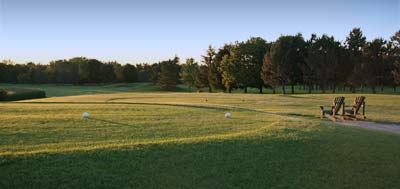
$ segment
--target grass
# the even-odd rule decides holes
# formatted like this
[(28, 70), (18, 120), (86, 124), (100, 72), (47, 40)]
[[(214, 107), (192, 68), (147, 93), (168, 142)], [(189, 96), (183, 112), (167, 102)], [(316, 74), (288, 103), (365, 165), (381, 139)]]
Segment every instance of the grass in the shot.
[[(69, 96), (13, 102), (0, 103), (0, 188), (47, 188), (51, 187), (72, 188), (256, 188), (397, 188), (400, 184), (400, 136), (395, 134), (343, 126), (318, 119), (318, 105), (329, 104), (335, 95), (330, 94), (298, 95), (279, 95), (200, 93), (175, 93), (145, 92), (131, 93), (124, 91), (108, 91), (104, 89), (108, 94)], [(400, 96), (387, 94), (373, 95), (365, 93), (367, 102), (367, 118), (374, 121), (400, 123)], [(345, 93), (346, 103), (351, 103), (356, 95)], [(231, 119), (224, 118), (224, 113), (229, 111), (233, 114)], [(89, 112), (91, 117), (87, 119), (81, 118), (83, 112)]]
[[(16, 92), (30, 90), (41, 90), (45, 91), (47, 97), (64, 96), (82, 95), (95, 94), (109, 94), (125, 92), (163, 92), (160, 87), (152, 83), (118, 83), (114, 84), (94, 85), (67, 85), (45, 84), (39, 84), (35, 85), (29, 84), (16, 84), (0, 83), (0, 86), (12, 92)], [(170, 91), (175, 92), (195, 92), (196, 90), (192, 88), (189, 88), (185, 85), (182, 84)], [(385, 87), (383, 91), (377, 88), (377, 93), (382, 94), (400, 94), (400, 88), (394, 93), (393, 88), (389, 87)], [(302, 86), (295, 86), (295, 94), (308, 94), (308, 90), (303, 88)], [(372, 93), (370, 88), (364, 88), (362, 89), (357, 89), (357, 93), (362, 94), (366, 94)], [(342, 94), (351, 94), (348, 88), (345, 92), (341, 88), (335, 93)], [(248, 93), (252, 93), (255, 94), (259, 93), (259, 90), (254, 88), (248, 88)], [(243, 89), (234, 89), (231, 93), (243, 93)], [(264, 88), (263, 91), (264, 93), (271, 94), (273, 90)], [(319, 90), (313, 90), (312, 93), (316, 94), (320, 94), (323, 92)], [(291, 87), (287, 85), (286, 90), (287, 93), (291, 93)], [(276, 92), (277, 94), (281, 93), (281, 88), (277, 88)], [(209, 90), (205, 88), (201, 90), (206, 92)], [(327, 89), (326, 93), (331, 93), (331, 91)]]
[(7, 91), (7, 95), (5, 97), (4, 101), (10, 101), (25, 100), (30, 99), (45, 98), (46, 96), (45, 92), (43, 90), (35, 89), (18, 88), (10, 91)]
[(336, 96), (342, 95), (346, 97), (345, 101), (347, 105), (351, 105), (356, 97), (361, 95), (366, 96), (366, 115), (369, 120), (381, 122), (390, 122), (400, 124), (400, 108), (397, 104), (400, 100), (400, 96), (392, 94), (310, 94), (284, 95), (246, 94), (202, 93), (121, 93), (117, 94), (87, 95), (60, 97), (41, 99), (26, 102), (66, 103), (80, 103), (84, 102), (93, 103), (124, 103), (139, 104), (144, 103), (148, 104), (199, 105), (211, 106), (234, 107), (250, 111), (261, 111), (281, 115), (279, 114), (307, 118), (319, 118), (319, 106), (324, 105), (328, 106), (332, 104), (332, 99)]
[[(13, 92), (17, 92), (23, 90), (41, 90), (45, 91), (48, 97), (61, 96), (68, 96), (88, 94), (105, 94), (127, 92), (162, 92), (161, 88), (151, 83), (119, 83), (115, 84), (95, 85), (97, 84), (89, 85), (73, 85), (67, 84), (63, 85), (49, 84), (39, 84), (35, 85), (29, 84), (12, 84), (4, 83), (0, 85), (7, 90)], [(195, 90), (190, 89), (183, 85), (179, 85), (172, 91), (181, 92), (190, 92)]]

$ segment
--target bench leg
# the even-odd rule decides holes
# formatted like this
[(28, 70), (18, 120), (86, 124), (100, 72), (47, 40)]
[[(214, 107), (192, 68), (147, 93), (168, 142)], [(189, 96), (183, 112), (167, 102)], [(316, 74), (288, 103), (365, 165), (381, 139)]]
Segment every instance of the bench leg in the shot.
[(326, 115), (327, 118), (334, 122), (336, 122), (336, 120), (334, 116), (330, 115)]
[(337, 120), (338, 119), (342, 121), (344, 121), (344, 116), (337, 116)]
[(362, 111), (363, 119), (366, 119), (365, 112), (365, 100), (363, 103), (363, 111), (362, 109), (363, 113)]
[(363, 115), (359, 114), (356, 116), (356, 119), (365, 119), (367, 118)]
[(320, 113), (320, 119), (322, 120), (324, 118), (325, 114), (323, 106), (320, 106), (320, 110), (321, 108)]

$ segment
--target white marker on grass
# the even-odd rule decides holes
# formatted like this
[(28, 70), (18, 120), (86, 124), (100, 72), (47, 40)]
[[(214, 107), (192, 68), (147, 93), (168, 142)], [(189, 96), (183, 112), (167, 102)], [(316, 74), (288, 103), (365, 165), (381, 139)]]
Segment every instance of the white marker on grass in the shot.
[(230, 114), (229, 112), (225, 114), (226, 119), (227, 118), (231, 118), (231, 112)]
[(85, 112), (83, 114), (83, 118), (89, 118), (89, 113)]

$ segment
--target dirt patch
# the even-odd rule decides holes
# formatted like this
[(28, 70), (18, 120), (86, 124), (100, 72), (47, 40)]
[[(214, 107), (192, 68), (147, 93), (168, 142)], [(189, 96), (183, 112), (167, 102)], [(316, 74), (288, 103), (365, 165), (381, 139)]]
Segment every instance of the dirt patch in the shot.
[(343, 125), (354, 126), (369, 129), (385, 131), (389, 132), (394, 133), (400, 134), (400, 125), (392, 124), (379, 123), (368, 121), (357, 121), (345, 120), (343, 121), (337, 121), (336, 123)]

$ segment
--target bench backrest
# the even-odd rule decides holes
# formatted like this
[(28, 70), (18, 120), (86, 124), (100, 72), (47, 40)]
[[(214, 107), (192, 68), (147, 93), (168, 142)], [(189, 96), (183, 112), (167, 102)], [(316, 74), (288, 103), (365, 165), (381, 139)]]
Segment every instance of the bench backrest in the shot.
[(336, 97), (334, 98), (333, 107), (332, 111), (334, 111), (336, 115), (338, 113), (344, 102), (345, 98), (346, 97), (340, 96), (342, 97)]
[(355, 114), (357, 114), (361, 107), (364, 103), (365, 99), (365, 96), (358, 96), (360, 97), (356, 97), (356, 100), (355, 98), (352, 110)]

